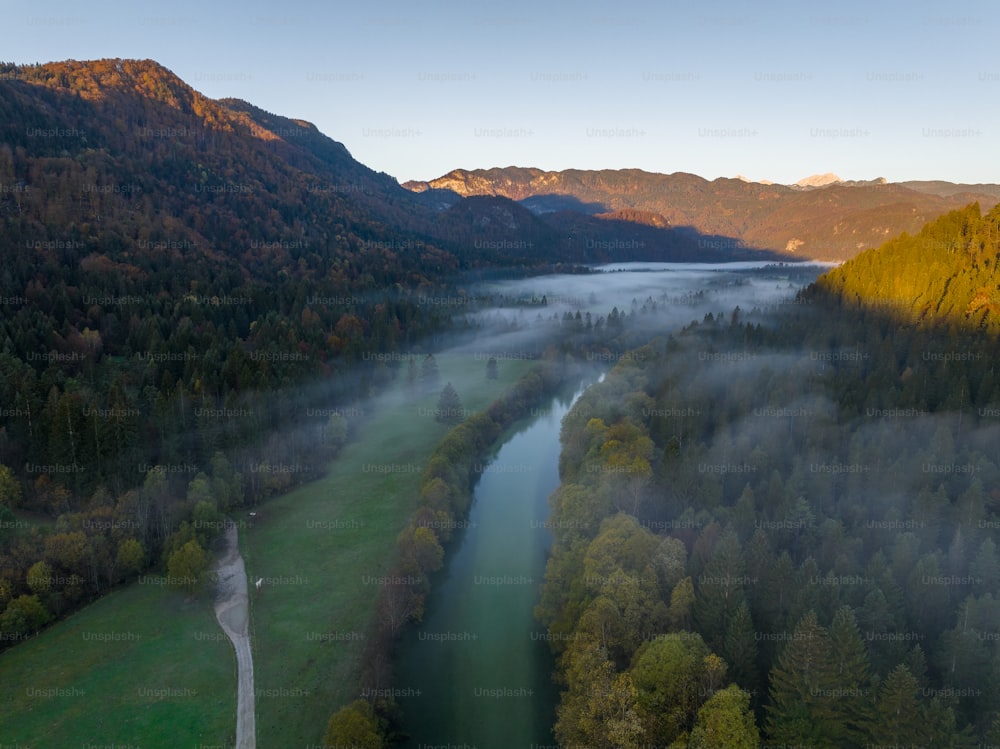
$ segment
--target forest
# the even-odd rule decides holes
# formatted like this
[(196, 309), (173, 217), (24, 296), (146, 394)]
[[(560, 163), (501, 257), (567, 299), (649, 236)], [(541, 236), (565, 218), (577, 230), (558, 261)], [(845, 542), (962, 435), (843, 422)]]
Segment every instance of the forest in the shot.
[[(824, 747), (906, 746), (971, 747), (1000, 742), (998, 590), (1000, 567), (994, 532), (1000, 523), (995, 449), (1000, 396), (993, 367), (1000, 353), (991, 313), (975, 300), (997, 289), (989, 280), (998, 257), (998, 210), (983, 216), (972, 206), (947, 215), (914, 237), (903, 236), (828, 273), (782, 308), (708, 316), (674, 336), (653, 338), (584, 395), (562, 424), (561, 486), (551, 498), (555, 542), (537, 615), (548, 628), (562, 690), (555, 733), (560, 744), (602, 747), (756, 747), (759, 743)], [(906, 310), (879, 300), (907, 300), (930, 288)]]
[[(156, 571), (192, 591), (203, 584), (209, 548), (225, 517), (316, 477), (364, 417), (363, 401), (401, 379), (427, 379), (436, 345), (481, 334), (494, 307), (517, 307), (546, 332), (538, 368), (486, 411), (454, 426), (423, 474), (419, 509), (397, 543), (396, 584), (382, 589), (361, 681), (375, 691), (391, 682), (391, 649), (402, 628), (419, 620), (431, 576), (469, 505), (472, 465), (507, 427), (577, 372), (582, 357), (618, 363), (603, 383), (588, 390), (563, 424), (560, 489), (551, 497), (554, 544), (538, 615), (548, 630), (562, 693), (554, 735), (563, 744), (599, 747), (755, 747), (760, 743), (830, 747), (889, 745), (964, 747), (1000, 742), (999, 554), (994, 540), (1000, 509), (997, 462), (1000, 210), (971, 205), (847, 262), (780, 307), (711, 314), (674, 335), (650, 337), (644, 306), (596, 317), (550, 313), (546, 300), (479, 297), (469, 290), (477, 280), (576, 268), (627, 227), (630, 242), (662, 240), (647, 216), (625, 210), (596, 219), (565, 215), (548, 224), (503, 197), (471, 198), (440, 214), (386, 175), (370, 171), (308, 123), (278, 117), (236, 100), (207, 100), (154, 62), (108, 61), (0, 68), (0, 233), (5, 251), (0, 290), (0, 649), (11, 646), (111, 590)], [(377, 745), (397, 729), (391, 703), (361, 701), (334, 714), (328, 736), (357, 728)], [(691, 254), (731, 239), (673, 232), (671, 248)], [(442, 394), (440, 413), (459, 413), (454, 391)]]
[(176, 551), (199, 567), (224, 513), (255, 504), (317, 476), (364, 413), (357, 403), (390, 385), (412, 356), (423, 358), (446, 335), (475, 335), (475, 325), (451, 322), (456, 310), (471, 313), (505, 300), (470, 298), (467, 284), (492, 272), (518, 275), (518, 259), (484, 245), (456, 256), (457, 239), (431, 237), (432, 215), (389, 177), (366, 168), (309, 124), (271, 115), (242, 102), (208, 100), (152, 61), (105, 61), (0, 67), (0, 234), (5, 251), (0, 290), (0, 649), (9, 646), (116, 586), (150, 570), (165, 570)]

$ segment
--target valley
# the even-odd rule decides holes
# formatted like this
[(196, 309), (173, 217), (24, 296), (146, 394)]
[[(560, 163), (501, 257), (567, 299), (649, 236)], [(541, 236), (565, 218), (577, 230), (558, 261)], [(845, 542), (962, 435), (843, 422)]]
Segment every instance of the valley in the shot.
[[(980, 747), (1000, 743), (997, 528), (1000, 294), (1000, 186), (980, 180), (806, 178), (790, 184), (641, 169), (490, 167), (403, 182), (365, 165), (316, 126), (228, 95), (213, 99), (152, 58), (0, 64), (0, 343), (0, 703), (0, 746), (285, 747), (569, 746), (757, 749), (774, 745), (856, 749), (884, 746)], [(400, 138), (420, 138), (419, 125), (371, 121), (359, 130), (392, 152)], [(645, 130), (595, 121), (583, 133), (621, 148)], [(501, 124), (475, 130), (501, 152), (535, 131)], [(697, 137), (717, 140), (756, 137), (756, 129), (700, 122)], [(477, 79), (424, 71), (417, 82), (443, 88)], [(589, 78), (535, 71), (537, 85), (563, 86)], [(758, 84), (809, 80), (761, 71)], [(701, 79), (657, 74), (645, 80), (686, 84)], [(824, 124), (810, 138), (856, 132)]]

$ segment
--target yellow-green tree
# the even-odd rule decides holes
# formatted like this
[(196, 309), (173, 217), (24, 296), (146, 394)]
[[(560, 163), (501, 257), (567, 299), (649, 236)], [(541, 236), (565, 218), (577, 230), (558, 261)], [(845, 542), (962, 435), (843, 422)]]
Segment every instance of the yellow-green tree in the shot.
[(724, 664), (716, 657), (710, 658), (710, 651), (698, 633), (681, 631), (663, 635), (645, 644), (637, 651), (631, 673), (637, 692), (637, 705), (646, 727), (647, 738), (654, 744), (668, 745), (692, 727), (699, 708), (706, 698), (712, 683), (718, 681), (720, 668), (724, 669)]
[(7, 466), (0, 464), (0, 505), (5, 505), (10, 508), (15, 508), (19, 506), (21, 499), (21, 492), (19, 484)]
[(28, 569), (27, 576), (27, 584), (34, 594), (43, 594), (47, 593), (51, 590), (53, 573), (51, 568), (48, 563), (43, 560), (37, 562)]
[(171, 554), (168, 560), (168, 587), (184, 590), (190, 594), (194, 594), (200, 591), (204, 586), (206, 573), (209, 565), (209, 557), (196, 540), (190, 540)]
[(138, 573), (142, 569), (145, 557), (145, 553), (141, 543), (137, 540), (133, 538), (127, 538), (119, 546), (117, 551), (116, 562), (119, 569), (124, 576)]
[(724, 689), (717, 691), (699, 710), (688, 744), (688, 749), (715, 749), (722, 747), (729, 749), (757, 749), (761, 738), (749, 706), (750, 695), (733, 683)]
[(637, 705), (637, 692), (629, 672), (617, 673), (606, 652), (598, 643), (588, 638), (581, 638), (570, 643), (563, 656), (567, 689), (557, 710), (557, 720), (554, 730), (560, 744), (570, 746), (619, 747), (635, 748), (641, 744), (645, 735)]
[(324, 738), (324, 743), (330, 747), (348, 747), (359, 749), (382, 749), (384, 743), (378, 729), (378, 720), (372, 707), (366, 700), (357, 700), (342, 708), (330, 718)]

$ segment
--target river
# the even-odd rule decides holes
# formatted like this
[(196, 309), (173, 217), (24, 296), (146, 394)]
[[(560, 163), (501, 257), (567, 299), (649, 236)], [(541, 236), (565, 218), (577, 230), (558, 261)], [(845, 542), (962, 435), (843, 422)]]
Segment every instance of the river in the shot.
[[(526, 420), (483, 467), (474, 491), (467, 528), (461, 529), (447, 552), (444, 570), (433, 580), (421, 626), (408, 629), (400, 643), (396, 660), (394, 685), (409, 738), (406, 749), (436, 748), (522, 749), (555, 744), (551, 733), (559, 691), (551, 680), (554, 665), (544, 632), (532, 613), (539, 599), (551, 537), (547, 528), (548, 496), (558, 485), (561, 419), (583, 391), (582, 387), (570, 396), (553, 398), (549, 409)], [(737, 267), (664, 264), (644, 269), (608, 267), (604, 273), (580, 276), (548, 276), (498, 284), (495, 289), (513, 298), (546, 296), (550, 301), (547, 313), (578, 310), (590, 303), (597, 314), (605, 314), (614, 305), (627, 310), (633, 300), (659, 300), (659, 312), (642, 323), (657, 333), (672, 330), (711, 311), (724, 312), (739, 305), (744, 309), (778, 303), (792, 296), (796, 288), (816, 277), (821, 268), (815, 265), (776, 269), (755, 262)], [(505, 334), (497, 333), (490, 341), (496, 346)], [(523, 341), (523, 332), (505, 335)]]
[(422, 626), (410, 629), (401, 642), (396, 664), (395, 686), (404, 696), (398, 698), (411, 740), (402, 746), (418, 749), (430, 745), (506, 749), (552, 744), (551, 730), (558, 693), (550, 678), (554, 665), (542, 628), (534, 619), (533, 610), (539, 599), (551, 537), (547, 528), (548, 496), (558, 485), (559, 432), (562, 418), (583, 391), (582, 387), (570, 397), (554, 397), (548, 410), (537, 412), (503, 444), (492, 459), (482, 464), (467, 525), (428, 597)]

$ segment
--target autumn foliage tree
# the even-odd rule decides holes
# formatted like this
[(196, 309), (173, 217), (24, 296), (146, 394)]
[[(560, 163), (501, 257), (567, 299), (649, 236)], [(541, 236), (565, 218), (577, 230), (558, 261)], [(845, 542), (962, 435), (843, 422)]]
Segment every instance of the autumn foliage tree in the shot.
[(324, 744), (329, 747), (350, 747), (354, 749), (381, 749), (385, 745), (379, 730), (378, 720), (370, 703), (364, 700), (356, 700), (342, 708), (331, 716), (324, 737)]
[(190, 596), (204, 589), (210, 558), (197, 541), (193, 539), (184, 544), (170, 555), (167, 563), (168, 579), (168, 587), (186, 591)]

